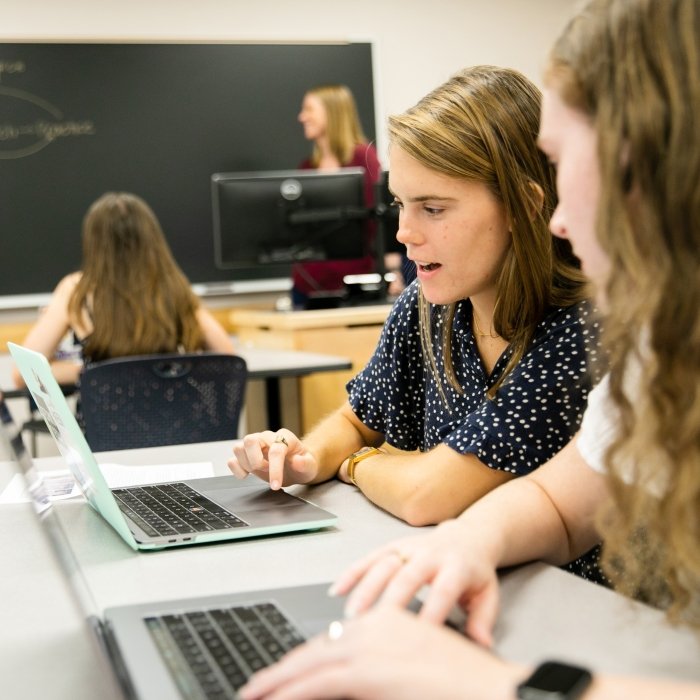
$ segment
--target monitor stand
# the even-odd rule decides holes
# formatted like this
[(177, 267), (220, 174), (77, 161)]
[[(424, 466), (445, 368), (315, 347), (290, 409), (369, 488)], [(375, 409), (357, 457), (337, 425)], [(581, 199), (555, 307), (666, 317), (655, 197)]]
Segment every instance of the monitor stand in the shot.
[(338, 290), (336, 291), (322, 291), (310, 293), (304, 305), (304, 310), (310, 310), (340, 308), (345, 305), (344, 303), (347, 297), (345, 290)]
[[(306, 310), (339, 308), (376, 305), (391, 303), (388, 294), (388, 285), (384, 282), (380, 283), (379, 281), (350, 283), (346, 281), (344, 290), (321, 291), (310, 294), (306, 301), (304, 308)], [(378, 277), (376, 274), (371, 276)]]

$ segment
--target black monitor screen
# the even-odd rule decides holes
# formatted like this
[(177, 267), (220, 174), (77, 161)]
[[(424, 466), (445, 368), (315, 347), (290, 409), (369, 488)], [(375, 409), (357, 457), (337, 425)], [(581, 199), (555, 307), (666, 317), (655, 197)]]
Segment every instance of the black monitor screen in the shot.
[(399, 210), (394, 204), (395, 199), (389, 189), (388, 180), (389, 172), (384, 170), (380, 175), (379, 181), (375, 184), (375, 197), (376, 213), (378, 221), (381, 227), (385, 252), (405, 252), (405, 246), (397, 241), (396, 237), (398, 229), (398, 218)]
[(286, 274), (292, 263), (315, 260), (359, 258), (367, 254), (366, 220), (371, 212), (366, 209), (364, 194), (364, 170), (360, 168), (343, 168), (332, 173), (309, 170), (272, 171), (240, 173), (219, 173), (212, 175), (212, 196), (216, 265), (223, 269), (242, 269), (265, 265), (269, 274)]

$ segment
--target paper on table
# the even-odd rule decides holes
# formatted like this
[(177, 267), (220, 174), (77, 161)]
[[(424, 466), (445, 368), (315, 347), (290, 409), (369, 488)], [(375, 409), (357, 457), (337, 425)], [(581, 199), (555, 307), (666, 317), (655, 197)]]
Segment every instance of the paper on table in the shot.
[[(69, 470), (56, 470), (43, 474), (43, 482), (49, 496), (50, 500), (60, 500), (82, 495), (77, 487), (73, 476)], [(20, 474), (16, 474), (9, 483), (0, 495), (0, 503), (14, 503), (29, 502), (29, 498), (26, 490), (24, 481)]]
[[(188, 463), (128, 466), (110, 463), (99, 464), (100, 468), (108, 484), (112, 488), (207, 477), (214, 476), (213, 464), (209, 462)], [(41, 473), (51, 501), (71, 498), (82, 495), (72, 475), (68, 470), (54, 470)], [(20, 475), (15, 475), (0, 496), (0, 503), (11, 503), (28, 502), (29, 498)]]

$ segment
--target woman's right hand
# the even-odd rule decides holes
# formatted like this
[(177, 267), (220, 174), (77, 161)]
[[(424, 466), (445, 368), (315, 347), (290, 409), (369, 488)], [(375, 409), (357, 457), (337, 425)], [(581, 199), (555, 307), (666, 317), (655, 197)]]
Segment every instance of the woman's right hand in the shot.
[(294, 649), (278, 662), (254, 675), (239, 693), (246, 700), (319, 700), (343, 698), (355, 700), (413, 700), (418, 697), (434, 700), (454, 700), (459, 698), (486, 699), (514, 697), (515, 687), (528, 674), (526, 668), (507, 662), (450, 630), (424, 621), (405, 611), (394, 608), (380, 608), (352, 620), (332, 623), (328, 634), (318, 636)]
[(228, 467), (237, 478), (242, 479), (252, 474), (270, 483), (273, 490), (296, 483), (309, 483), (318, 474), (318, 466), (315, 456), (307, 450), (303, 442), (292, 431), (281, 429), (275, 432), (269, 431), (249, 434), (233, 443), (233, 457), (228, 460)]
[(478, 534), (457, 520), (450, 520), (442, 523), (429, 533), (394, 541), (376, 550), (354, 564), (337, 579), (331, 590), (334, 595), (349, 594), (346, 606), (346, 614), (351, 617), (368, 609), (374, 604), (406, 607), (424, 584), (430, 587), (419, 615), (432, 622), (440, 624), (446, 620), (455, 604), (467, 614), (464, 630), (472, 639), (487, 647), (492, 646), (492, 632), (498, 609), (498, 586), (495, 557), (487, 552)]

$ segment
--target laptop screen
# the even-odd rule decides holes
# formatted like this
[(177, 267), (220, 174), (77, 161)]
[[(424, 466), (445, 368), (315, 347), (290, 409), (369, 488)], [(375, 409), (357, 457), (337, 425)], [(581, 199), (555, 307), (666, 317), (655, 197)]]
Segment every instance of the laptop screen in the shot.
[(88, 503), (105, 518), (130, 546), (135, 547), (135, 540), (109, 488), (93, 454), (52, 372), (46, 357), (38, 353), (9, 342), (8, 348), (60, 451)]
[(24, 444), (20, 431), (14, 421), (0, 392), (0, 431), (18, 471), (23, 478), (29, 497), (41, 527), (56, 557), (62, 572), (70, 585), (81, 610), (86, 617), (94, 617), (97, 610), (96, 606), (82, 574), (78, 563), (52, 505), (40, 474)]
[(14, 422), (3, 396), (0, 391), (0, 437), (9, 451), (18, 474), (23, 478), (39, 526), (55, 558), (61, 573), (73, 596), (79, 612), (84, 618), (89, 629), (97, 651), (105, 666), (105, 681), (112, 689), (112, 694), (106, 693), (106, 697), (124, 697), (121, 686), (117, 680), (109, 651), (106, 645), (97, 606), (76, 558), (42, 481), (41, 476), (24, 444), (20, 430)]

